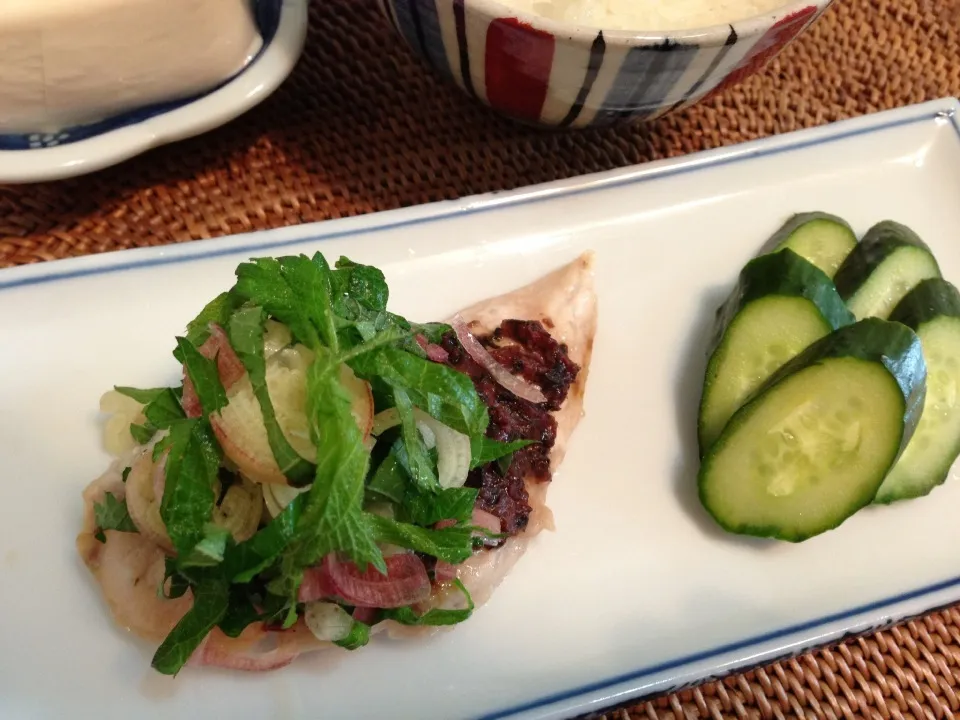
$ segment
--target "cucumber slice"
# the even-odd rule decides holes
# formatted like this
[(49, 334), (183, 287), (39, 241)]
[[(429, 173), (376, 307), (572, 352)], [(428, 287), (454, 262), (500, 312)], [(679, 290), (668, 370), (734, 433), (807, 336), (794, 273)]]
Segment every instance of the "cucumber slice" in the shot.
[(900, 302), (891, 315), (891, 320), (901, 322), (914, 330), (920, 339), (927, 365), (927, 393), (923, 413), (913, 438), (879, 490), (875, 502), (887, 503), (926, 495), (946, 480), (953, 464), (960, 455), (960, 292), (950, 283), (937, 277), (923, 281)]
[(910, 439), (922, 412), (926, 372), (920, 341), (904, 324), (869, 318), (844, 327), (819, 340), (779, 370), (732, 418), (703, 461), (698, 479), (701, 502), (720, 526), (731, 532), (798, 542), (835, 528), (873, 500), (883, 480)]
[(750, 261), (741, 272), (737, 287), (718, 312), (717, 324), (711, 345), (698, 417), (698, 437), (701, 457), (719, 435), (729, 419), (753, 391), (780, 367), (815, 341), (839, 327), (852, 323), (854, 319), (827, 276), (819, 269), (788, 248), (774, 254), (762, 255)]
[(941, 275), (937, 262), (927, 245), (909, 228), (893, 221), (882, 221), (871, 228), (837, 271), (834, 280), (837, 289), (857, 319), (872, 317), (886, 319), (902, 298), (922, 280)]
[(822, 270), (828, 277), (833, 278), (840, 266), (857, 244), (857, 237), (850, 225), (840, 217), (819, 211), (795, 214), (767, 241), (761, 250), (762, 254), (777, 252), (785, 248), (789, 248)]

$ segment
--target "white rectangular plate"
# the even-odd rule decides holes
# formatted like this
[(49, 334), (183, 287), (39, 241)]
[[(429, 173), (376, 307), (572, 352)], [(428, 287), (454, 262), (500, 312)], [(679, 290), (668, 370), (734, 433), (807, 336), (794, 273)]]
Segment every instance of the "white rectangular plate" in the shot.
[[(859, 513), (837, 530), (798, 545), (750, 542), (718, 532), (695, 499), (695, 421), (708, 329), (715, 307), (768, 235), (794, 211), (818, 209), (840, 214), (861, 233), (884, 217), (909, 224), (934, 248), (946, 277), (960, 282), (960, 137), (956, 100), (946, 100), (717, 151), (494, 196), (173, 247), (128, 251), (0, 272), (0, 468), (0, 716), (7, 718), (443, 718), (561, 718), (721, 674), (960, 600), (960, 482), (954, 478), (927, 498)], [(171, 340), (206, 301), (231, 284), (235, 265), (253, 255), (321, 251), (379, 265), (389, 278), (393, 310), (420, 321), (441, 318), (461, 306), (532, 280), (589, 248), (596, 250), (601, 319), (583, 420), (549, 494), (558, 531), (541, 535), (492, 599), (467, 624), (423, 642), (376, 641), (363, 651), (306, 658), (279, 672), (255, 676), (191, 670), (172, 681), (149, 670), (152, 649), (116, 629), (73, 546), (81, 515), (80, 490), (109, 463), (100, 448), (98, 398), (112, 384), (151, 386), (178, 380)]]

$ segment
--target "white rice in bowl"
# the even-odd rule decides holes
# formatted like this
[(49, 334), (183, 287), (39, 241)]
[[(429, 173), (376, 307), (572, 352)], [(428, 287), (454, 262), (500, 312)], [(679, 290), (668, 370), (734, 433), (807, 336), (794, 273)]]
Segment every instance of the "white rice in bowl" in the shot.
[(786, 5), (788, 0), (500, 0), (505, 4), (515, 9), (552, 19), (593, 27), (613, 30), (657, 32), (692, 29), (733, 22), (760, 15)]

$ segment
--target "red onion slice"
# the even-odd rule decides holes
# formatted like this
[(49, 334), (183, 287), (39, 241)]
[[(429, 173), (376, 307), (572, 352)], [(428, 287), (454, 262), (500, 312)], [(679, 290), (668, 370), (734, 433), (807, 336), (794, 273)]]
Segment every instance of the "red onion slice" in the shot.
[(189, 664), (196, 666), (208, 666), (242, 671), (259, 672), (274, 670), (290, 665), (298, 656), (300, 651), (294, 642), (289, 641), (280, 633), (267, 633), (258, 628), (250, 627), (238, 638), (232, 639), (215, 629), (205, 639), (190, 658)]
[(303, 578), (298, 593), (298, 601), (305, 603), (326, 599), (333, 599), (337, 597), (338, 591), (325, 568), (323, 565), (305, 569)]
[(501, 533), (501, 520), (493, 514), (479, 508), (475, 508), (473, 512), (472, 521), (473, 525), (489, 530), (495, 534)]
[(211, 334), (199, 349), (204, 356), (211, 360), (216, 358), (219, 376), (225, 389), (229, 390), (231, 386), (240, 380), (246, 372), (245, 367), (235, 352), (223, 328), (213, 322), (209, 327)]
[(370, 565), (364, 573), (352, 562), (339, 561), (332, 552), (324, 558), (322, 568), (329, 576), (338, 596), (351, 606), (375, 608), (396, 608), (414, 604), (429, 598), (431, 585), (424, 563), (412, 553), (403, 554), (386, 557), (387, 574), (383, 575)]
[(458, 570), (457, 566), (442, 560), (438, 559), (435, 566), (434, 573), (435, 582), (438, 584), (442, 584), (450, 581), (456, 578)]
[(542, 403), (548, 401), (541, 390), (524, 379), (511, 373), (490, 354), (470, 331), (463, 317), (459, 313), (453, 316), (451, 324), (461, 344), (469, 355), (491, 375), (495, 381), (518, 397), (534, 403)]
[[(502, 530), (502, 526), (500, 518), (490, 513), (479, 508), (474, 508), (472, 519), (472, 525), (483, 528), (493, 534), (500, 534)], [(484, 538), (485, 544), (494, 545), (498, 543), (498, 540), (488, 538)]]
[(446, 363), (449, 358), (448, 352), (442, 347), (438, 345), (430, 343), (425, 336), (419, 333), (416, 337), (417, 342), (425, 352), (429, 360), (439, 363)]
[(190, 418), (198, 418), (202, 416), (202, 407), (194, 386), (184, 368), (183, 379), (183, 390), (181, 400), (181, 404), (187, 417)]
[[(233, 349), (225, 332), (219, 324), (211, 323), (209, 329), (211, 333), (207, 340), (198, 348), (200, 353), (209, 360), (216, 359), (219, 377), (225, 389), (228, 390), (243, 377), (246, 371), (245, 367)], [(193, 418), (202, 416), (202, 408), (194, 386), (184, 367), (184, 384), (181, 403), (187, 416)]]

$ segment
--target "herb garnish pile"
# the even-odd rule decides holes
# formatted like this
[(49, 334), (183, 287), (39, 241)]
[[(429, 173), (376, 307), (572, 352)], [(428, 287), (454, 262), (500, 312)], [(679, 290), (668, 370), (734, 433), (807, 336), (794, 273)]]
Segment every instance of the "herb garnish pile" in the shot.
[[(304, 613), (297, 595), (306, 570), (332, 552), (363, 570), (371, 566), (383, 574), (387, 568), (380, 544), (390, 544), (455, 565), (467, 559), (485, 536), (472, 522), (476, 489), (439, 486), (436, 451), (428, 448), (414, 420), (415, 408), (470, 438), (472, 468), (507, 457), (525, 443), (502, 444), (486, 437), (488, 411), (467, 375), (428, 359), (416, 336), (435, 344), (450, 328), (444, 324), (415, 324), (387, 310), (388, 287), (380, 270), (341, 258), (332, 269), (319, 252), (312, 257), (257, 258), (238, 266), (235, 286), (212, 300), (176, 339), (175, 358), (182, 364), (202, 407), (201, 417), (187, 417), (182, 404), (184, 387), (150, 389), (116, 388), (144, 405), (145, 422), (129, 428), (137, 443), (146, 444), (165, 431), (153, 450), (154, 461), (168, 451), (160, 514), (176, 553), (168, 557), (163, 592), (173, 598), (192, 590), (194, 604), (157, 650), (151, 665), (161, 673), (176, 674), (213, 627), (234, 638), (252, 623), (290, 629)], [(273, 456), (291, 486), (310, 487), (275, 517), (262, 523), (254, 535), (238, 544), (229, 531), (213, 522), (218, 483), (224, 471), (224, 454), (208, 419), (229, 403), (216, 363), (199, 352), (215, 324), (223, 328), (248, 375), (261, 410)], [(307, 372), (306, 405), (311, 439), (317, 449), (315, 462), (306, 462), (290, 445), (278, 423), (265, 378), (264, 333), (268, 319), (281, 323), (314, 355)], [(371, 450), (359, 430), (340, 372), (343, 363), (372, 387), (376, 413), (395, 407), (401, 426), (376, 438)], [(467, 620), (474, 608), (465, 587), (456, 583), (466, 598), (466, 609), (418, 612), (413, 606), (380, 610), (377, 621), (391, 619), (406, 625), (449, 625)], [(99, 540), (104, 541), (103, 530), (137, 532), (124, 502), (109, 494), (95, 508)], [(352, 631), (337, 644), (352, 650), (367, 644), (370, 626), (354, 619)], [(390, 514), (369, 512), (372, 505), (391, 507)]]

